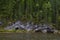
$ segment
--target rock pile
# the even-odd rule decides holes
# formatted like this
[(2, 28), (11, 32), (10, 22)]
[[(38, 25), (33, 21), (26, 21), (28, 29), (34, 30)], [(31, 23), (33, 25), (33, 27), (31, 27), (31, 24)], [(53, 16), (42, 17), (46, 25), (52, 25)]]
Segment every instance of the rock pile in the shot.
[(17, 22), (10, 24), (12, 25), (9, 25), (3, 29), (8, 30), (13, 30), (11, 29), (15, 30), (19, 30), (17, 29), (29, 31), (33, 30), (35, 32), (43, 32), (44, 33), (49, 32), (54, 33), (52, 32), (57, 32), (57, 30), (56, 30), (49, 25), (47, 24), (42, 24), (36, 25), (38, 24), (34, 25), (33, 23), (28, 22), (24, 24), (20, 21), (15, 21)]

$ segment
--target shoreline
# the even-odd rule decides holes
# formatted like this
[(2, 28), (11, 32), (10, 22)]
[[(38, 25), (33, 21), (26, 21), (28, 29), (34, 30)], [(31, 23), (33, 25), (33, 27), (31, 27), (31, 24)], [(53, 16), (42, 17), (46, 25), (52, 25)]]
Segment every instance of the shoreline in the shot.
[[(41, 32), (0, 32), (1, 33), (43, 33)], [(56, 32), (58, 33), (51, 33), (54, 34), (60, 34), (60, 31)], [(48, 33), (44, 33), (42, 34), (46, 34)], [(49, 32), (49, 34), (50, 34), (50, 33)]]

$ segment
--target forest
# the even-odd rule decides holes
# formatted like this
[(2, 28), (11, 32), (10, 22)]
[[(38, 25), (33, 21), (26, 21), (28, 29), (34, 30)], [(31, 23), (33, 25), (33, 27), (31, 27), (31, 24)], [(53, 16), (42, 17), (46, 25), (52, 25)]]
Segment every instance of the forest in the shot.
[(8, 22), (14, 22), (19, 20), (23, 22), (27, 22), (30, 21), (36, 24), (43, 23), (50, 24), (54, 26), (55, 28), (60, 29), (60, 0), (0, 0), (0, 22), (3, 22), (3, 25), (0, 27), (4, 27), (10, 23)]

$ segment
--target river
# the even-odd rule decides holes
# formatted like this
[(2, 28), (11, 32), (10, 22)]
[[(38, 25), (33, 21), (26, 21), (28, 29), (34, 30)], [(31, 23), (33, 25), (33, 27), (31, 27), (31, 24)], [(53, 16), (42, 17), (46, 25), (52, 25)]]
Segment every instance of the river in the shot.
[(0, 40), (60, 40), (60, 34), (56, 34), (48, 33), (50, 34), (46, 33), (45, 34), (43, 33), (0, 33)]

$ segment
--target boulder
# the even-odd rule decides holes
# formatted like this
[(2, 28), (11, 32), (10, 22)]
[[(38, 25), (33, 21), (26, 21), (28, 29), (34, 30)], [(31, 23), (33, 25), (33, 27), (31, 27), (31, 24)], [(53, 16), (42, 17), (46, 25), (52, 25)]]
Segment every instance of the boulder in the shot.
[(56, 30), (49, 25), (47, 24), (38, 24), (40, 25), (36, 24), (31, 23), (33, 22), (28, 22), (24, 24), (20, 21), (17, 21), (13, 23), (12, 24), (7, 26), (8, 27), (3, 28), (6, 30), (18, 30), (18, 29), (22, 30), (26, 30), (28, 32), (32, 30), (35, 32), (39, 32), (48, 33), (56, 33), (58, 31)]
[(49, 33), (51, 33), (58, 32), (56, 30), (49, 25), (45, 24), (42, 24), (44, 25), (37, 27), (39, 26), (35, 27), (34, 31), (37, 32)]
[(33, 29), (32, 26), (32, 24), (28, 22), (24, 24), (22, 22), (18, 21), (15, 22), (11, 24), (13, 25), (9, 25), (3, 29), (7, 30), (14, 29), (15, 30), (19, 30), (17, 29), (29, 31)]
[(14, 23), (11, 24), (13, 25), (9, 25), (3, 29), (7, 30), (14, 29), (15, 31), (16, 28), (21, 29), (25, 28), (24, 27), (21, 23), (22, 22), (18, 21)]

